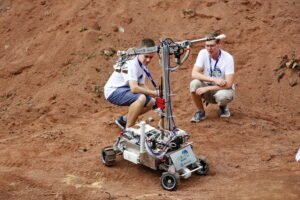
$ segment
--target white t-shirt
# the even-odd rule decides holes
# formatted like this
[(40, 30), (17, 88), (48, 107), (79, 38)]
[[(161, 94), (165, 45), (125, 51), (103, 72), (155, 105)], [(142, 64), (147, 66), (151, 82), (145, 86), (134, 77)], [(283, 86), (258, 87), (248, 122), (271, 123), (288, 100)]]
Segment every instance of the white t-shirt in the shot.
[[(121, 73), (114, 71), (107, 82), (104, 87), (104, 95), (106, 99), (118, 88), (121, 87), (130, 87), (129, 84), (129, 80), (136, 80), (139, 85), (145, 83), (145, 73), (143, 69), (141, 67), (138, 61), (138, 60), (137, 56), (131, 60), (127, 61), (124, 65), (125, 68), (127, 68), (127, 73)], [(147, 69), (147, 68), (144, 64), (143, 67)]]
[[(213, 77), (225, 79), (225, 75), (234, 74), (234, 60), (232, 56), (227, 52), (223, 50), (220, 49), (221, 55), (220, 53), (219, 58), (216, 60), (212, 59), (206, 49), (202, 49), (198, 54), (195, 64), (196, 67), (202, 68), (204, 67), (203, 73), (207, 76), (213, 76)], [(217, 60), (217, 62), (216, 68), (214, 68), (216, 63)]]

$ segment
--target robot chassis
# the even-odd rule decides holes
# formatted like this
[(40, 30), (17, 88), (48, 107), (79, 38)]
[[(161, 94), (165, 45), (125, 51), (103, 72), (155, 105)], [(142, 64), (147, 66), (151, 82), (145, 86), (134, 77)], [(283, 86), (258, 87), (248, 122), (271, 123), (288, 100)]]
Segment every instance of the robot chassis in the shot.
[[(101, 154), (101, 161), (107, 166), (115, 165), (116, 155), (123, 155), (124, 159), (136, 164), (140, 164), (155, 170), (159, 170), (164, 171), (160, 179), (161, 186), (166, 190), (175, 190), (180, 183), (180, 178), (188, 179), (193, 172), (199, 175), (207, 175), (210, 166), (204, 157), (194, 155), (192, 142), (188, 142), (189, 137), (186, 132), (176, 127), (173, 117), (172, 112), (170, 89), (170, 72), (179, 68), (187, 59), (190, 53), (190, 44), (206, 41), (225, 38), (224, 33), (214, 38), (204, 38), (190, 41), (174, 42), (170, 39), (163, 40), (159, 46), (147, 48), (133, 49), (129, 49), (126, 51), (118, 51), (119, 58), (114, 68), (120, 71), (127, 70), (122, 66), (126, 61), (131, 59), (135, 56), (140, 54), (155, 53), (159, 53), (161, 59), (160, 64), (163, 68), (163, 75), (159, 89), (160, 93), (156, 100), (157, 110), (161, 118), (157, 129), (142, 121), (133, 127), (133, 135), (126, 135), (122, 133), (118, 138), (115, 145), (103, 148)], [(170, 66), (170, 55), (174, 55), (176, 65), (173, 67)], [(183, 60), (180, 59), (184, 52), (186, 51)]]

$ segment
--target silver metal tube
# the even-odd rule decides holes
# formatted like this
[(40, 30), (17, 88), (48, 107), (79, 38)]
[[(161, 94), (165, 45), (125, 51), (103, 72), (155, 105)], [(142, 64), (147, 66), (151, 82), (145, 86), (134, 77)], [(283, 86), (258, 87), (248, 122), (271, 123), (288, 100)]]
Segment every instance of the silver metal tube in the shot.
[(153, 47), (144, 48), (134, 49), (132, 48), (125, 51), (118, 51), (117, 54), (119, 56), (132, 56), (141, 54), (156, 53), (159, 51), (159, 46), (155, 46)]
[(140, 124), (141, 124), (140, 133), (140, 153), (145, 153), (145, 128), (146, 124), (143, 120)]
[(171, 119), (172, 118), (171, 113), (171, 106), (170, 93), (170, 89), (169, 91), (170, 86), (168, 81), (169, 73), (170, 73), (169, 68), (169, 56), (168, 47), (167, 45), (163, 45), (161, 51), (161, 55), (162, 61), (161, 59), (161, 64), (163, 68), (163, 81), (164, 95), (165, 103), (165, 116), (164, 121), (165, 119), (164, 128), (164, 129), (169, 130), (171, 130), (171, 126), (173, 128), (174, 124), (173, 126)]
[(221, 34), (216, 37), (212, 38), (204, 38), (195, 40), (191, 40), (190, 43), (196, 43), (206, 41), (219, 39), (217, 40), (222, 39), (223, 39), (227, 36), (223, 34)]
[(201, 166), (198, 167), (192, 170), (189, 171), (191, 172), (185, 173), (179, 176), (185, 177), (183, 176), (185, 176), (189, 173), (192, 173), (198, 170), (204, 168)]

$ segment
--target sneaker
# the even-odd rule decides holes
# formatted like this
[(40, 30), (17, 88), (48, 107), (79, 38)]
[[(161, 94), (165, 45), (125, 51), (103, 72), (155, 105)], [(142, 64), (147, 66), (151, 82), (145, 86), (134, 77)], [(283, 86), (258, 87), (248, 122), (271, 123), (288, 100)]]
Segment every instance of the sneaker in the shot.
[(115, 121), (115, 122), (123, 131), (125, 129), (126, 125), (126, 121), (122, 115), (121, 117), (120, 117), (116, 120)]
[(205, 119), (206, 118), (205, 115), (205, 111), (199, 110), (201, 111), (197, 111), (194, 115), (191, 120), (192, 123), (196, 123), (201, 121)]
[(220, 111), (220, 117), (226, 118), (230, 117), (230, 112), (228, 107), (226, 106), (221, 106), (219, 107)]

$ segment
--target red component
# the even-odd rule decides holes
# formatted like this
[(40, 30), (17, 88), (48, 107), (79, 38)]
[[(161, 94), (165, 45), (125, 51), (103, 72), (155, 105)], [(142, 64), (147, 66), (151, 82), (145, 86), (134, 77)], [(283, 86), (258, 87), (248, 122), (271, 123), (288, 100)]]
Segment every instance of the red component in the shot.
[(157, 107), (161, 109), (164, 109), (165, 107), (165, 99), (160, 97), (157, 97), (156, 99)]

